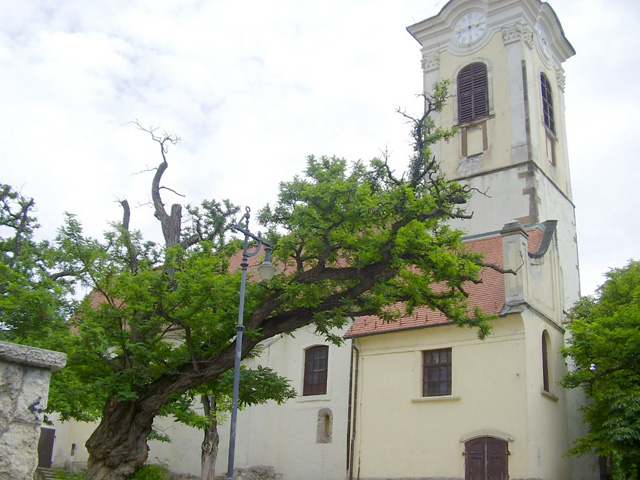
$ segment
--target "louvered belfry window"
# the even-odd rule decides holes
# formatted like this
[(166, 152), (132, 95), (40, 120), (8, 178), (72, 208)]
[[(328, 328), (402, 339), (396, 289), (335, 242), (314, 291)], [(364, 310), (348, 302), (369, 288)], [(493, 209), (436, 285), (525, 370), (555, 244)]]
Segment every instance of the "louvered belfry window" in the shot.
[(483, 63), (474, 63), (467, 66), (459, 72), (457, 81), (458, 93), (458, 118), (460, 124), (467, 123), (490, 115), (489, 114), (487, 66)]
[(553, 104), (553, 99), (552, 94), (551, 85), (547, 77), (544, 73), (540, 73), (541, 87), (542, 99), (543, 113), (543, 117), (544, 123), (551, 132), (555, 133), (555, 124)]
[(305, 351), (305, 368), (304, 375), (303, 396), (312, 395), (321, 395), (326, 394), (327, 390), (328, 362), (328, 353), (329, 347), (321, 345), (309, 348)]

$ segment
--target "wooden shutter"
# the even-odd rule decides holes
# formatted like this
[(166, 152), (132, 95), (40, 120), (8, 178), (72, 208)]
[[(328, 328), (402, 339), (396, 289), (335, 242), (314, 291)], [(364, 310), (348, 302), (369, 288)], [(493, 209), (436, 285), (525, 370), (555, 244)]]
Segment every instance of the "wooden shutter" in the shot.
[(465, 444), (465, 480), (486, 480), (485, 475), (485, 465), (486, 461), (485, 448), (485, 438), (472, 439)]
[(472, 121), (489, 115), (487, 69), (485, 63), (473, 63), (461, 70), (458, 76), (458, 120), (460, 124), (467, 123)]

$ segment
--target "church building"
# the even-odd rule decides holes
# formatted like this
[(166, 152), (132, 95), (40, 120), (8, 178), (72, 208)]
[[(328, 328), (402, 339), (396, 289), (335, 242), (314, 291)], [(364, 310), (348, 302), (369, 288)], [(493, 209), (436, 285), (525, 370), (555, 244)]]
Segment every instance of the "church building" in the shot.
[(563, 389), (558, 383), (569, 367), (558, 351), (564, 345), (566, 313), (580, 297), (575, 217), (571, 194), (564, 108), (565, 77), (561, 64), (575, 53), (550, 5), (536, 0), (450, 0), (437, 15), (407, 28), (421, 46), (425, 93), (439, 80), (450, 79), (452, 96), (437, 122), (444, 126), (457, 125), (460, 134), (438, 146), (436, 155), (446, 176), (470, 186), (475, 192), (466, 210), (474, 217), (454, 225), (466, 231), (469, 248), (483, 252), (487, 262), (512, 272), (501, 275), (485, 267), (482, 284), (470, 287), (470, 303), (496, 315), (491, 336), (480, 342), (473, 331), (452, 326), (438, 312), (419, 310), (411, 317), (389, 325), (373, 317), (359, 317), (347, 335), (353, 341), (354, 361), (349, 439), (348, 479), (454, 479), (477, 480), (535, 479), (551, 480), (596, 478), (596, 459), (564, 456), (584, 428), (579, 415), (580, 393)]
[[(248, 408), (239, 413), (236, 449), (236, 467), (269, 466), (283, 480), (591, 480), (599, 477), (596, 458), (565, 456), (575, 439), (585, 433), (579, 409), (582, 393), (563, 389), (558, 383), (569, 367), (558, 351), (564, 345), (566, 313), (580, 297), (576, 228), (571, 189), (564, 108), (565, 79), (562, 64), (575, 54), (551, 5), (537, 0), (449, 0), (437, 15), (407, 27), (421, 48), (424, 91), (428, 94), (437, 81), (450, 80), (451, 99), (435, 120), (444, 127), (457, 126), (458, 134), (433, 149), (445, 175), (471, 187), (475, 192), (466, 208), (473, 218), (452, 225), (465, 231), (468, 248), (485, 253), (485, 262), (499, 268), (484, 268), (481, 284), (469, 286), (470, 303), (495, 316), (492, 333), (482, 341), (474, 330), (456, 327), (440, 314), (423, 308), (392, 324), (373, 317), (360, 317), (340, 333), (346, 340), (343, 346), (333, 345), (306, 329), (267, 340), (259, 357), (246, 360), (248, 366), (265, 365), (290, 379), (299, 396), (281, 405), (269, 404)], [(150, 441), (149, 462), (167, 464), (173, 471), (199, 475), (201, 432), (161, 419), (158, 426), (173, 440), (169, 445)], [(53, 465), (86, 462), (83, 444), (92, 428), (81, 429), (65, 424), (58, 426)], [(226, 471), (227, 426), (222, 425), (217, 471), (222, 476)]]

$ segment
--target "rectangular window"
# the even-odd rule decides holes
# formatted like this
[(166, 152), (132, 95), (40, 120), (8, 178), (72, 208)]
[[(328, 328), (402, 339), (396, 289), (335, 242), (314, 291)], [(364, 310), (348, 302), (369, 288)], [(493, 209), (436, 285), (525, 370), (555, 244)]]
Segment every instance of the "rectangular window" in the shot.
[(461, 70), (457, 77), (458, 97), (458, 124), (464, 124), (485, 117), (489, 116), (489, 104), (487, 68), (485, 64), (480, 62), (470, 64)]
[(307, 349), (305, 352), (305, 366), (304, 375), (303, 396), (314, 395), (321, 395), (326, 394), (327, 390), (328, 362), (328, 356), (329, 346), (316, 346)]
[(555, 166), (556, 164), (555, 140), (552, 134), (548, 130), (546, 133), (546, 152), (547, 158), (550, 164)]
[(451, 395), (451, 382), (452, 374), (451, 348), (445, 349), (432, 350), (423, 352), (423, 397)]

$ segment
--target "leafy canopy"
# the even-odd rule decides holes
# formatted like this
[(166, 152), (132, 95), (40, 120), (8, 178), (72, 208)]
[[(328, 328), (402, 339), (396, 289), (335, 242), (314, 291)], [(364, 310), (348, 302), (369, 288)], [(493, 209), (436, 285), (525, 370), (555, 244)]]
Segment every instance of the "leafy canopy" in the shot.
[(582, 408), (585, 420), (589, 425), (589, 433), (578, 440), (572, 453), (579, 454), (594, 452), (602, 456), (612, 456), (617, 467), (620, 479), (635, 478), (640, 468), (638, 461), (640, 457), (640, 261), (631, 261), (626, 267), (610, 270), (606, 275), (607, 280), (598, 290), (596, 296), (583, 298), (573, 307), (568, 328), (571, 334), (568, 347), (562, 352), (573, 361), (576, 369), (565, 376), (563, 383), (568, 388), (582, 387), (590, 401)]
[(36, 201), (21, 194), (8, 185), (0, 184), (0, 340), (9, 341), (47, 347), (53, 338), (60, 342), (69, 334), (64, 321), (70, 311), (71, 303), (68, 296), (73, 292), (72, 284), (65, 280), (65, 272), (60, 271), (60, 264), (64, 260), (50, 243), (45, 241), (36, 241), (35, 234), (39, 226), (34, 215)]
[[(168, 167), (168, 149), (178, 139), (146, 130), (160, 146), (161, 158), (151, 182), (152, 213), (160, 224), (165, 244), (154, 244), (130, 227), (131, 214), (127, 200), (121, 202), (124, 217), (99, 240), (86, 236), (76, 218), (69, 214), (55, 241), (56, 265), (92, 291), (77, 307), (68, 321), (73, 333), (66, 347), (68, 366), (53, 375), (49, 408), (70, 419), (103, 418), (88, 442), (90, 475), (108, 471), (118, 478), (135, 470), (146, 458), (145, 442), (152, 430), (153, 418), (205, 389), (222, 390), (226, 371), (233, 368), (240, 275), (236, 266), (240, 243), (229, 236), (238, 208), (229, 201), (205, 201), (199, 207), (187, 206), (185, 218), (179, 203), (165, 209), (163, 179)], [(475, 327), (482, 338), (491, 330), (488, 320), (480, 311), (470, 311), (464, 284), (481, 281), (482, 257), (464, 247), (461, 231), (448, 227), (449, 219), (467, 218), (464, 208), (470, 193), (468, 188), (444, 178), (431, 151), (431, 145), (456, 133), (436, 127), (431, 115), (441, 110), (447, 97), (447, 82), (442, 82), (431, 96), (425, 95), (423, 113), (415, 118), (403, 113), (410, 125), (414, 151), (405, 174), (398, 176), (390, 169), (387, 157), (352, 163), (338, 157), (308, 157), (305, 171), (280, 185), (278, 201), (259, 210), (258, 219), (268, 230), (267, 237), (275, 247), (273, 255), (285, 271), (268, 283), (249, 281), (246, 292), (242, 356), (249, 355), (262, 340), (309, 325), (332, 340), (341, 341), (331, 333), (357, 315), (374, 314), (390, 321), (423, 305), (442, 312), (457, 325)], [(287, 395), (287, 389), (277, 387), (278, 394)], [(266, 375), (264, 381), (278, 380)]]
[[(332, 328), (342, 326), (352, 317), (371, 313), (389, 320), (424, 305), (443, 312), (458, 325), (477, 327), (480, 337), (489, 333), (489, 322), (480, 312), (469, 312), (464, 283), (479, 281), (482, 257), (464, 248), (462, 232), (448, 227), (450, 218), (465, 218), (464, 205), (470, 193), (466, 187), (444, 179), (430, 150), (432, 143), (454, 134), (435, 127), (430, 115), (441, 108), (448, 92), (444, 83), (432, 97), (424, 96), (424, 114), (416, 119), (404, 114), (411, 124), (415, 150), (407, 173), (399, 178), (390, 169), (386, 158), (350, 163), (338, 157), (308, 157), (306, 171), (281, 185), (277, 202), (260, 210), (258, 220), (268, 228), (268, 237), (275, 246), (274, 255), (285, 271), (268, 283), (248, 282), (244, 318), (246, 331), (243, 355), (247, 354), (262, 340), (312, 323), (320, 334), (332, 337)], [(73, 252), (73, 261), (69, 265), (94, 292), (81, 303), (71, 321), (76, 333), (68, 367), (53, 380), (83, 386), (86, 391), (64, 404), (54, 403), (64, 417), (100, 416), (105, 401), (132, 402), (154, 398), (159, 407), (174, 398), (215, 379), (231, 367), (238, 305), (239, 272), (231, 267), (240, 245), (227, 234), (238, 209), (229, 202), (205, 201), (201, 207), (187, 207), (188, 217), (181, 224), (179, 204), (166, 213), (160, 194), (161, 178), (168, 168), (167, 149), (173, 137), (153, 137), (161, 146), (162, 160), (151, 183), (156, 217), (160, 220), (165, 238), (164, 247), (143, 240), (141, 233), (130, 230), (128, 205), (123, 201), (124, 219), (100, 241), (86, 237), (75, 218), (69, 217), (57, 240), (66, 252)]]

